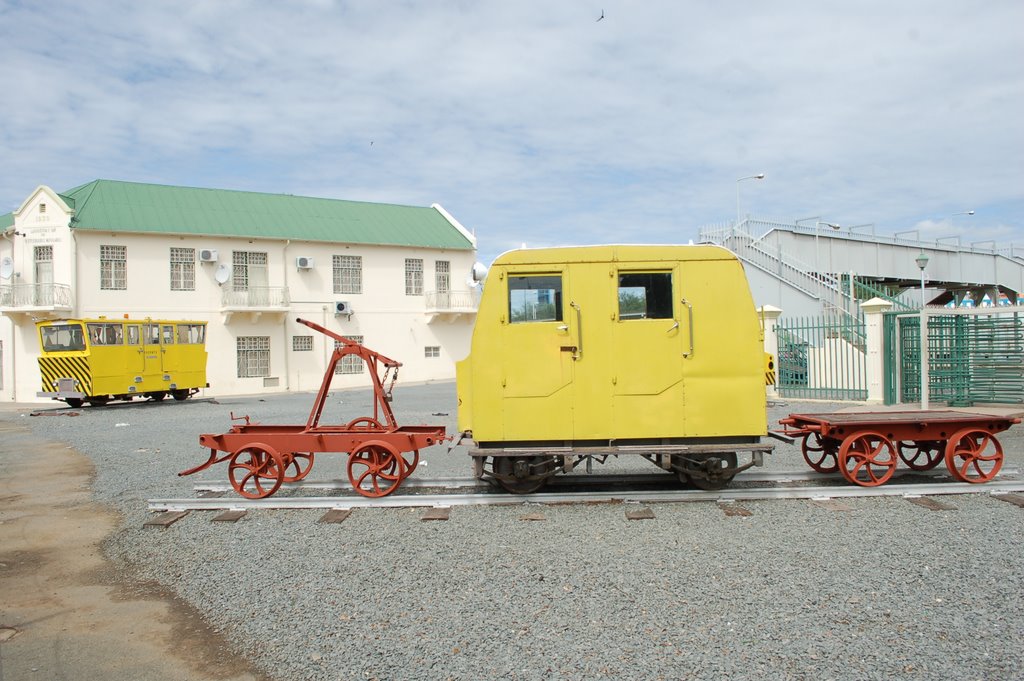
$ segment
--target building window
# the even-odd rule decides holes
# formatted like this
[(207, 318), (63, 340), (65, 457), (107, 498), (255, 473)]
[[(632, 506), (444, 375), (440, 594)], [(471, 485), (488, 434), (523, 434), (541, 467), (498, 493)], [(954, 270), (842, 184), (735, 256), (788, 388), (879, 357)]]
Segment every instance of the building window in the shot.
[(232, 255), (232, 287), (237, 291), (266, 289), (268, 285), (267, 252), (248, 252), (234, 251)]
[(237, 337), (237, 376), (241, 378), (254, 377), (265, 377), (270, 375), (270, 336), (256, 336), (246, 337)]
[(422, 295), (423, 291), (423, 259), (405, 259), (405, 283), (406, 295)]
[(450, 291), (450, 261), (435, 261), (435, 288), (438, 293), (446, 293)]
[(334, 293), (345, 294), (362, 294), (362, 256), (333, 255), (333, 281)]
[(170, 290), (175, 291), (195, 291), (195, 248), (172, 248), (170, 250)]
[[(360, 374), (364, 372), (365, 361), (357, 355), (345, 355), (338, 363), (335, 368), (335, 374)], [(348, 339), (358, 343), (362, 344), (365, 337), (361, 336), (346, 336)], [(345, 345), (339, 341), (335, 341), (335, 350), (340, 348)]]
[(313, 347), (313, 337), (309, 335), (292, 336), (292, 350), (296, 352), (308, 351), (312, 351)]
[(53, 245), (46, 245), (42, 246), (34, 246), (34, 258), (36, 263), (45, 262), (52, 262), (53, 258)]
[(39, 206), (39, 213), (44, 215), (47, 211), (47, 204), (45, 203), (40, 203)]
[(425, 358), (436, 358), (440, 357), (440, 346), (425, 346)]
[(105, 290), (126, 290), (126, 246), (100, 245), (100, 262), (101, 266), (100, 279), (100, 289)]

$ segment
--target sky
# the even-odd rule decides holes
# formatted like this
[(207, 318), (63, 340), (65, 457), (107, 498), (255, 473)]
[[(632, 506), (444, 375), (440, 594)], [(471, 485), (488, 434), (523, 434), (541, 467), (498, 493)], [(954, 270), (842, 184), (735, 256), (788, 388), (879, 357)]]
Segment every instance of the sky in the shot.
[(0, 0), (0, 85), (7, 98), (0, 111), (0, 214), (16, 209), (40, 183), (62, 192), (96, 178), (426, 206), (438, 202), (478, 238), (478, 258), (486, 264), (509, 248), (602, 243), (688, 243), (705, 227), (723, 225), (745, 216), (791, 223), (811, 216), (846, 227), (871, 224), (879, 235), (917, 229), (923, 240), (962, 234), (963, 240), (1024, 245), (1024, 3), (1019, 0), (706, 1), (362, 0), (32, 2)]

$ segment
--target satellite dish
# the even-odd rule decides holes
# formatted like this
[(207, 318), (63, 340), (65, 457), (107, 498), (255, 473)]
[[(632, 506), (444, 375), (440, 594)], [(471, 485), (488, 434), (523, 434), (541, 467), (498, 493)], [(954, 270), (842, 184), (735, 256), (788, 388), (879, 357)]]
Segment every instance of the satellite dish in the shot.
[(226, 263), (222, 263), (216, 268), (214, 277), (218, 284), (223, 284), (227, 282), (231, 275), (231, 268)]
[(9, 257), (5, 256), (0, 263), (0, 278), (5, 279), (10, 279), (14, 270), (14, 265), (13, 260)]
[(488, 268), (480, 262), (477, 262), (472, 266), (470, 274), (467, 280), (467, 284), (471, 287), (474, 288), (484, 281), (488, 272)]

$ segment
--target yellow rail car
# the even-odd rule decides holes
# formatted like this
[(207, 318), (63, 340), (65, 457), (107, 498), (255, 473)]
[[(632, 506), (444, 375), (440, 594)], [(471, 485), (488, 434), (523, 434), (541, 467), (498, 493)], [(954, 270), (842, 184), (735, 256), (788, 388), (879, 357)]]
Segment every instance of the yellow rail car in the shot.
[[(477, 477), (492, 479), (513, 492), (533, 492), (554, 474), (613, 455), (639, 454), (697, 487), (713, 489), (723, 486), (739, 471), (760, 463), (773, 446), (759, 442), (767, 430), (763, 336), (742, 265), (728, 250), (712, 246), (598, 246), (511, 251), (497, 258), (489, 273), (480, 303), (469, 356), (457, 364), (458, 427), (476, 443), (470, 451)], [(751, 454), (750, 464), (739, 465), (737, 453)]]
[(158, 401), (170, 395), (177, 400), (184, 400), (208, 385), (206, 377), (207, 352), (205, 346), (206, 322), (179, 320), (114, 320), (101, 317), (96, 319), (73, 319), (37, 322), (41, 352), (39, 361), (43, 389), (36, 395), (64, 401), (74, 408), (86, 403), (101, 405), (113, 400), (128, 400), (143, 396)]

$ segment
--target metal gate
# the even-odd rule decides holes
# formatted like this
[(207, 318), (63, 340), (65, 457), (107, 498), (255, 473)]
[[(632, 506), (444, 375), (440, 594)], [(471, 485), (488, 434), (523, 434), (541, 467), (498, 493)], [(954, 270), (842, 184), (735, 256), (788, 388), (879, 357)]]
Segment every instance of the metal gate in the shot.
[(818, 317), (779, 319), (778, 326), (777, 390), (782, 397), (830, 400), (867, 400), (865, 325), (862, 320), (837, 311)]
[[(980, 403), (1024, 403), (1024, 308), (1017, 306), (1010, 308), (961, 309), (928, 313), (928, 401), (944, 402), (951, 406), (969, 406)], [(888, 313), (884, 316), (885, 400), (887, 404), (921, 402), (921, 344), (920, 321), (918, 314)]]

